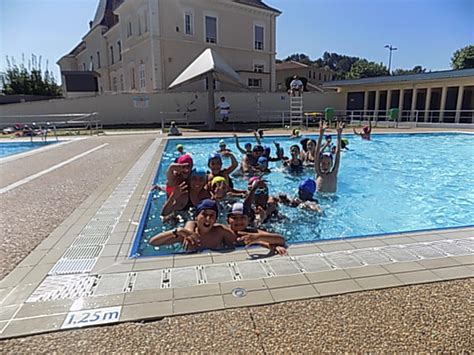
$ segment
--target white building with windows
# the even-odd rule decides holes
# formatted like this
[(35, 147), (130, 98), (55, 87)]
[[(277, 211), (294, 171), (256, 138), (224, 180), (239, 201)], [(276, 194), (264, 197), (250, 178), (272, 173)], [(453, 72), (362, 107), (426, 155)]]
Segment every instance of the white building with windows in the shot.
[[(61, 69), (64, 91), (68, 97), (86, 95), (92, 92), (152, 92), (166, 90), (172, 81), (207, 48), (214, 48), (251, 89), (263, 91), (276, 91), (275, 57), (276, 51), (276, 19), (281, 12), (258, 0), (100, 0), (94, 20), (90, 22), (90, 30), (73, 50), (58, 61)], [(180, 87), (180, 91), (205, 91), (207, 83), (203, 81)], [(216, 83), (216, 90), (232, 90), (225, 83)]]

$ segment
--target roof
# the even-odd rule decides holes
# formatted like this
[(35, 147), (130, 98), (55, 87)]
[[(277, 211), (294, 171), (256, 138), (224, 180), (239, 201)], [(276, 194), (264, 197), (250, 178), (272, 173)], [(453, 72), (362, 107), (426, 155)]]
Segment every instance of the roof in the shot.
[(93, 28), (99, 25), (110, 27), (114, 26), (118, 21), (118, 16), (113, 13), (124, 0), (100, 0), (98, 7), (96, 11), (95, 15), (91, 28)]
[(416, 81), (425, 80), (434, 80), (455, 78), (470, 77), (474, 77), (474, 69), (466, 69), (462, 70), (452, 70), (440, 71), (418, 74), (398, 75), (378, 77), (365, 78), (361, 79), (343, 80), (338, 80), (323, 84), (323, 87), (333, 87), (357, 85), (370, 84), (377, 84), (392, 83)]
[(271, 7), (267, 5), (260, 0), (235, 0), (233, 1), (241, 4), (259, 8), (267, 10), (281, 14), (281, 11)]
[(212, 72), (218, 81), (245, 86), (240, 77), (224, 60), (214, 49), (207, 48), (170, 84), (169, 89), (203, 79), (209, 72)]
[(299, 62), (293, 61), (289, 61), (287, 62), (277, 63), (276, 66), (276, 70), (280, 70), (297, 69), (308, 68), (309, 66), (305, 64)]

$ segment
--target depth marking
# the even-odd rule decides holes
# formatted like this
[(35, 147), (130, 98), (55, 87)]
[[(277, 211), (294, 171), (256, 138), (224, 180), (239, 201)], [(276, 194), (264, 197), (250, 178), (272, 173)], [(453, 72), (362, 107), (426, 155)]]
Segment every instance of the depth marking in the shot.
[(29, 182), (37, 178), (49, 173), (66, 165), (91, 153), (104, 147), (110, 143), (105, 143), (101, 145), (82, 153), (49, 168), (27, 177), (14, 183), (7, 186), (1, 189), (0, 190), (0, 195), (7, 192)]

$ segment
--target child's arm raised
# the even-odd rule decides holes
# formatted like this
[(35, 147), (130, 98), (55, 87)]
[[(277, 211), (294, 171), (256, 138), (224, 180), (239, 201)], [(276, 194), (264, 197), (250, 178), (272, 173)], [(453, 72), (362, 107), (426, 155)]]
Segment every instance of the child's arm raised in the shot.
[(340, 163), (341, 141), (342, 137), (342, 132), (344, 127), (344, 123), (341, 121), (342, 122), (338, 122), (337, 129), (337, 141), (336, 150), (334, 166), (332, 170), (332, 173), (337, 174), (338, 172), (339, 167)]
[(325, 129), (327, 128), (327, 124), (324, 120), (320, 120), (319, 135), (316, 147), (315, 168), (316, 177), (317, 176), (323, 175), (322, 174), (320, 167), (321, 145)]

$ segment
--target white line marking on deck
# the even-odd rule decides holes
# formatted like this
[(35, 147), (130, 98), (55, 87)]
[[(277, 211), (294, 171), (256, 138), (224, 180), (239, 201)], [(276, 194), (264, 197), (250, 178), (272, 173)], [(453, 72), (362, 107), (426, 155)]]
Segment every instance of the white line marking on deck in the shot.
[(104, 147), (108, 145), (108, 142), (82, 153), (49, 168), (32, 175), (0, 189), (0, 195), (29, 182), (35, 179), (62, 167), (93, 152)]

